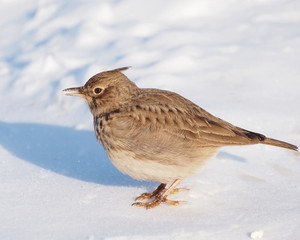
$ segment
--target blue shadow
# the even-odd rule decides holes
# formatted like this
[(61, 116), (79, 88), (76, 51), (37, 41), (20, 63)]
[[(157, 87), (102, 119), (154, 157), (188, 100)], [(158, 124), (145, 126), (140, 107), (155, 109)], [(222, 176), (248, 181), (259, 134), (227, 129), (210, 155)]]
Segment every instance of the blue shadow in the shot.
[(223, 158), (231, 160), (245, 163), (247, 162), (246, 159), (237, 155), (232, 154), (227, 152), (221, 151), (219, 153), (218, 151), (217, 157)]
[(69, 127), (32, 123), (8, 123), (0, 121), (0, 143), (11, 153), (19, 158), (41, 167), (59, 174), (80, 180), (108, 185), (131, 186), (145, 186), (145, 183), (137, 181), (119, 172), (111, 163), (107, 157), (104, 150), (97, 141), (92, 131), (78, 130)]

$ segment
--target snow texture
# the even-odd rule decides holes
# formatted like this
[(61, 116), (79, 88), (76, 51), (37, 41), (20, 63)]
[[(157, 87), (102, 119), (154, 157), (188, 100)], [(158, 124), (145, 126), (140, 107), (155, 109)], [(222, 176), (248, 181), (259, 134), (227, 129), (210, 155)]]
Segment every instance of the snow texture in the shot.
[(157, 208), (149, 210), (130, 206), (135, 196), (154, 189), (158, 183), (140, 182), (125, 176), (115, 169), (94, 137), (91, 114), (83, 100), (63, 95), (61, 89), (83, 85), (94, 73), (118, 67), (133, 66), (125, 74), (139, 86), (159, 88), (175, 91), (190, 99), (213, 114), (241, 127), (296, 144), (300, 147), (300, 13), (300, 0), (201, 0), (171, 1), (105, 0), (101, 1), (65, 0), (2, 0), (0, 7), (0, 144), (0, 240), (64, 239), (112, 240), (143, 239), (212, 239), (216, 240), (261, 238), (275, 240), (300, 239), (300, 153), (264, 145), (222, 148), (215, 158), (208, 162), (198, 175), (185, 180), (181, 185), (192, 190), (173, 195), (172, 199), (185, 200), (190, 203), (176, 207), (163, 204)]

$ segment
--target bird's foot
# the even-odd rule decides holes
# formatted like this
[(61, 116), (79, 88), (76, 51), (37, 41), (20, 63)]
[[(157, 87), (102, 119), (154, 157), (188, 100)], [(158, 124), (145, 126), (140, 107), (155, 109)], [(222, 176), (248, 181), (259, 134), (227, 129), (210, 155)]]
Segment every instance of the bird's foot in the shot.
[(147, 199), (150, 199), (155, 196), (153, 193), (144, 193), (139, 196), (135, 198), (135, 201), (139, 201)]
[(175, 188), (175, 186), (181, 181), (179, 180), (175, 180), (171, 185), (170, 187), (166, 189), (166, 184), (162, 183), (158, 186), (158, 188), (151, 193), (144, 193), (140, 196), (135, 199), (135, 201), (140, 201), (142, 200), (154, 198), (152, 201), (144, 203), (142, 202), (136, 202), (132, 204), (133, 206), (144, 207), (147, 209), (157, 207), (155, 206), (161, 205), (159, 204), (163, 202), (176, 206), (180, 204), (185, 202), (181, 201), (176, 201), (167, 199), (168, 194), (174, 194), (180, 192), (178, 191), (186, 190), (186, 191), (190, 189), (185, 188)]
[[(135, 201), (139, 201), (147, 199), (150, 199), (157, 196), (161, 193), (165, 192), (166, 190), (165, 188), (160, 191), (156, 191), (159, 189), (157, 189), (154, 191), (150, 193), (144, 193), (139, 196), (135, 198)], [(177, 188), (173, 189), (170, 193), (171, 194), (176, 194), (180, 192), (181, 191), (188, 191), (191, 189), (187, 188)]]
[(144, 203), (142, 202), (136, 202), (132, 204), (133, 206), (144, 207), (147, 209), (153, 208), (159, 205), (163, 202), (167, 203), (174, 206), (178, 206), (178, 205), (183, 202), (179, 201), (176, 201), (167, 199), (167, 198), (162, 195), (157, 195), (152, 201)]
[(161, 193), (165, 191), (166, 184), (161, 183), (153, 192), (149, 193), (144, 193), (139, 196), (136, 199), (135, 197), (135, 201), (139, 201), (147, 199), (150, 199), (157, 196)]

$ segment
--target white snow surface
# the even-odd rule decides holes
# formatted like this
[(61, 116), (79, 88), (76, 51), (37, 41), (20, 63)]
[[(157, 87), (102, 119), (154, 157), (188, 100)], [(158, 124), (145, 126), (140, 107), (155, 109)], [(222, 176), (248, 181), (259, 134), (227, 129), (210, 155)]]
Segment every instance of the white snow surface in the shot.
[(300, 240), (300, 155), (296, 152), (269, 146), (225, 147), (200, 170), (199, 174), (184, 181), (181, 185), (192, 190), (171, 196), (170, 199), (183, 200), (190, 202), (176, 207), (165, 204), (150, 210), (130, 206), (134, 198), (144, 192), (153, 190), (158, 183), (140, 182), (122, 174), (112, 166), (101, 146), (97, 142), (93, 132), (92, 117), (86, 104), (82, 99), (64, 96), (61, 89), (83, 85), (94, 73), (124, 66), (133, 66), (124, 73), (140, 87), (159, 88), (175, 91), (190, 99), (213, 114), (238, 126), (295, 144), (300, 146), (300, 0), (185, 0), (162, 1), (114, 0), (90, 1), (76, 0), (1, 0), (0, 5), (0, 144), (0, 240), (15, 239), (29, 240), (36, 239), (85, 239), (89, 240), (166, 239), (251, 239), (255, 230), (263, 232), (261, 239)]

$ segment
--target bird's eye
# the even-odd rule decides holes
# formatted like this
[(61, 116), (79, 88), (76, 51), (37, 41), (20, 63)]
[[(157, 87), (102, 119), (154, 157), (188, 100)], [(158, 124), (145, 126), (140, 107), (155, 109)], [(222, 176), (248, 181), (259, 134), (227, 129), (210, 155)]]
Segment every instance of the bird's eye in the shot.
[(96, 87), (98, 88), (96, 88), (92, 91), (94, 91), (94, 94), (98, 95), (99, 94), (102, 92), (102, 88)]

